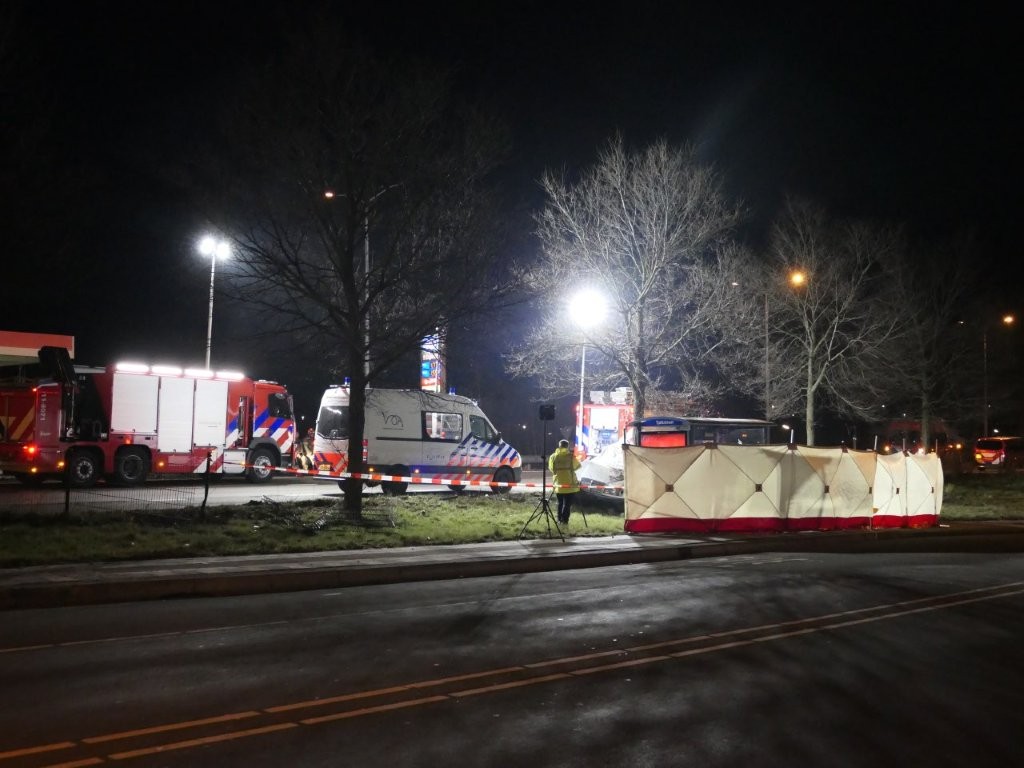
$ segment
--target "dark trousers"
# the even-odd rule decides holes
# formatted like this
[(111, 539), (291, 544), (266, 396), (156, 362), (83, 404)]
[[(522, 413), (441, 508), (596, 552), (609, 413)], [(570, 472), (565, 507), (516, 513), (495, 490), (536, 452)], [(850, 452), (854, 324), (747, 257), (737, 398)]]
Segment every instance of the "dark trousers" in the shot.
[(573, 500), (575, 493), (556, 493), (557, 503), (557, 513), (558, 521), (562, 523), (567, 523), (570, 517)]

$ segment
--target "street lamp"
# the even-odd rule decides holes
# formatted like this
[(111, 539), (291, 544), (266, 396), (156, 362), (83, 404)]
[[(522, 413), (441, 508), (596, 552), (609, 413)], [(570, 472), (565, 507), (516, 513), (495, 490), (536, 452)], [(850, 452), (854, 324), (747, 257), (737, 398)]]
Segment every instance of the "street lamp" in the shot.
[[(770, 366), (769, 323), (769, 292), (765, 291), (763, 296), (764, 301), (764, 404), (765, 420), (771, 421), (770, 389)], [(789, 272), (788, 282), (791, 287), (797, 289), (807, 285), (807, 274), (799, 269)]]
[(210, 236), (206, 236), (200, 242), (198, 248), (201, 254), (210, 257), (211, 261), (208, 326), (206, 344), (205, 367), (209, 371), (211, 362), (212, 327), (214, 296), (215, 267), (218, 258), (225, 259), (229, 257), (231, 252), (230, 245), (226, 240), (218, 240)]
[[(369, 216), (371, 209), (379, 197), (385, 193), (399, 186), (401, 181), (381, 189), (366, 201), (366, 211), (363, 218), (364, 238), (364, 276), (365, 280), (364, 299), (366, 306), (366, 323), (364, 331), (364, 340), (366, 351), (364, 358), (364, 376), (367, 384), (369, 383), (370, 369), (370, 338), (369, 315), (370, 291), (370, 274), (371, 262)], [(323, 194), (325, 199), (331, 200), (337, 196), (348, 197), (343, 194), (339, 195), (330, 189), (326, 189)]]
[[(987, 340), (988, 328), (986, 325), (983, 329), (983, 433), (983, 437), (989, 436), (989, 427), (988, 412), (989, 408), (988, 397), (988, 375), (987, 371), (988, 349)], [(1006, 326), (1011, 326), (1015, 321), (1014, 315), (1010, 314), (1004, 314), (1001, 319), (1002, 324)]]
[(584, 290), (574, 296), (569, 305), (569, 313), (573, 323), (584, 332), (582, 344), (579, 403), (577, 416), (576, 447), (583, 450), (586, 455), (586, 449), (583, 443), (583, 421), (586, 351), (586, 329), (600, 323), (604, 318), (606, 307), (605, 299), (601, 294), (591, 290)]

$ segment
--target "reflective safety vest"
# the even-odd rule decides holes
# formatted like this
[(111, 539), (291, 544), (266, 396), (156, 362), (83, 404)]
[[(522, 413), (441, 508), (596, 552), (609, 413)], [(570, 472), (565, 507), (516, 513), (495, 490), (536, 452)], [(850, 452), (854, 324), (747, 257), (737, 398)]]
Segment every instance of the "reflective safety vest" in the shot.
[(560, 447), (549, 457), (549, 468), (553, 475), (554, 491), (558, 494), (579, 492), (580, 488), (575, 470), (580, 468), (580, 462), (569, 449)]

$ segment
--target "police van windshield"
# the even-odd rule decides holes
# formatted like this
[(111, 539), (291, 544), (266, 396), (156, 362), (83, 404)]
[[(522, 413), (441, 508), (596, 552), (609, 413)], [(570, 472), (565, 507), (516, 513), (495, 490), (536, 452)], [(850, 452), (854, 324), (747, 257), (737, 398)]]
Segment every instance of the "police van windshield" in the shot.
[(499, 439), (499, 435), (495, 429), (482, 417), (474, 415), (470, 415), (470, 427), (471, 431), (476, 438), (480, 440), (492, 443), (497, 443)]
[(319, 435), (328, 439), (347, 439), (349, 423), (349, 406), (322, 406), (318, 415), (316, 428)]

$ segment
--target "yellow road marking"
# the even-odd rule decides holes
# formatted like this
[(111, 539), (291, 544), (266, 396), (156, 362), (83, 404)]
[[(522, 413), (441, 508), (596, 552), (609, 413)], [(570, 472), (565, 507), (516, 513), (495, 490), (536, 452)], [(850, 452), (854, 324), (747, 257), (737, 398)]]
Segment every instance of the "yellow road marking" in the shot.
[(368, 698), (375, 697), (408, 690), (408, 686), (395, 686), (392, 687), (360, 692), (321, 699), (298, 702), (266, 708), (264, 711), (268, 713), (277, 713), (300, 709)]
[(66, 741), (56, 743), (0, 752), (0, 759), (7, 759), (65, 749), (73, 748), (77, 743), (70, 741)]
[(296, 723), (289, 722), (274, 725), (199, 738), (152, 747), (110, 754), (109, 758), (115, 760), (122, 760), (164, 752), (211, 744), (269, 733), (299, 727)]
[(312, 725), (378, 713), (448, 700), (449, 697), (442, 695), (427, 697), (400, 702), (322, 716), (300, 720), (303, 725)]
[(90, 744), (95, 744), (164, 732), (185, 729), (218, 723), (235, 721), (254, 717), (258, 717), (262, 714), (257, 711), (247, 711), (245, 712), (235, 713), (183, 722), (175, 723), (92, 737), (83, 738), (81, 743)]
[(520, 687), (542, 683), (560, 679), (566, 679), (571, 676), (567, 673), (557, 673), (528, 679), (461, 691), (451, 693), (449, 696), (453, 698), (475, 695)]

